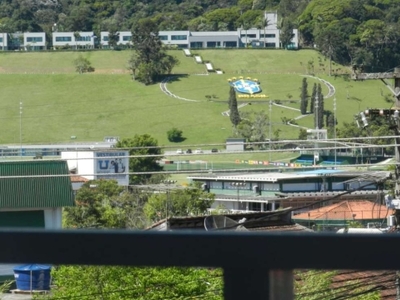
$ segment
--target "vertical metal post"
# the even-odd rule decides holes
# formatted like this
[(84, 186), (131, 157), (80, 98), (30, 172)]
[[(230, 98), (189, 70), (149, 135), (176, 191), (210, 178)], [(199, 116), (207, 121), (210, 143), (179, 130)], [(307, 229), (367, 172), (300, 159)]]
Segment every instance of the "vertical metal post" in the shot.
[(267, 300), (271, 299), (269, 291), (269, 273), (268, 269), (264, 269), (258, 266), (254, 265), (247, 268), (232, 267), (224, 268), (224, 299), (227, 300), (250, 299), (253, 300)]
[(270, 282), (270, 289), (269, 293), (270, 297), (270, 300), (294, 300), (293, 270), (271, 270), (269, 278)]
[(20, 155), (22, 158), (22, 107), (23, 109), (22, 104), (24, 103), (20, 102)]
[(272, 122), (271, 118), (272, 114), (272, 103), (270, 99), (269, 104), (269, 162), (271, 162), (271, 145), (272, 135), (271, 130)]
[(334, 157), (334, 164), (336, 170), (337, 158), (337, 151), (336, 146), (337, 148), (337, 143), (336, 138), (337, 140), (336, 133), (336, 97), (333, 99), (334, 103), (333, 101), (334, 117), (334, 138), (335, 142)]

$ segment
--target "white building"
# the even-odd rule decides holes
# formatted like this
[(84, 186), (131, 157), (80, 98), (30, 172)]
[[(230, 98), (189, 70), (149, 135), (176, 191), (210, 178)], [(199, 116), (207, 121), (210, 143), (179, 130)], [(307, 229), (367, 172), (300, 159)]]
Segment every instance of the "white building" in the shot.
[(27, 32), (23, 34), (23, 44), (24, 50), (28, 51), (31, 50), (45, 50), (46, 48), (46, 40), (45, 33), (43, 32)]
[(53, 32), (52, 39), (53, 44), (53, 48), (60, 47), (70, 46), (76, 49), (80, 48), (89, 49), (93, 49), (95, 42), (95, 36), (93, 31), (88, 32), (76, 32), (78, 33), (70, 32)]
[(102, 179), (113, 179), (117, 180), (118, 184), (124, 186), (129, 186), (129, 152), (122, 150), (101, 150), (99, 151), (65, 151), (61, 152), (61, 158), (67, 161), (69, 170), (78, 176), (84, 177), (89, 180)]
[(7, 50), (8, 48), (8, 37), (7, 33), (0, 33), (0, 49), (3, 50)]
[[(117, 43), (117, 45), (122, 45), (126, 46), (127, 45), (132, 45), (132, 33), (129, 31), (120, 31), (118, 32), (119, 36), (119, 39)], [(100, 44), (102, 48), (108, 48), (109, 46), (109, 42), (108, 44), (109, 38), (109, 32), (107, 31), (102, 31), (100, 34)]]
[(159, 39), (166, 45), (173, 45), (177, 46), (181, 48), (188, 48), (189, 46), (189, 38), (190, 32), (188, 31), (160, 31), (159, 34)]

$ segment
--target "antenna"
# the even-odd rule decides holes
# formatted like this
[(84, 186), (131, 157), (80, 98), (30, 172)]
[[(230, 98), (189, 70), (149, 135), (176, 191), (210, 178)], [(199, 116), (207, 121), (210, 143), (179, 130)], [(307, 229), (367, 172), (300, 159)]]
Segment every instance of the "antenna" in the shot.
[(215, 215), (217, 216), (207, 216), (204, 220), (204, 226), (207, 232), (208, 231), (219, 230), (223, 230), (227, 228), (235, 228), (235, 230), (242, 231), (249, 231), (243, 226), (236, 226), (241, 222), (237, 222), (230, 218), (225, 216), (219, 215)]

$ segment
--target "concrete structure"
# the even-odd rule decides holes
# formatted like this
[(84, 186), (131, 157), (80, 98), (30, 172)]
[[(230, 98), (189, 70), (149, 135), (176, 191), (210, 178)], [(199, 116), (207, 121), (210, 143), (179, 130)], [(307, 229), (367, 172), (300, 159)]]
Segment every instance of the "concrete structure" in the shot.
[(23, 47), (25, 51), (47, 50), (46, 49), (46, 37), (44, 32), (27, 32), (23, 34)]
[[(278, 173), (256, 173), (225, 175), (214, 174), (194, 176), (187, 177), (192, 181), (200, 182), (205, 190), (215, 194), (215, 200), (211, 209), (221, 208), (230, 211), (267, 211), (285, 207), (301, 208), (305, 205), (311, 205), (320, 200), (334, 198), (334, 200), (327, 201), (326, 204), (331, 204), (349, 199), (362, 199), (375, 200), (380, 191), (373, 178), (362, 178), (365, 174), (361, 172), (348, 172), (340, 170), (334, 170), (321, 169), (310, 171), (301, 171)], [(390, 178), (390, 172), (377, 172), (380, 176)], [(338, 196), (346, 192), (350, 195)], [(373, 176), (374, 172), (369, 172), (368, 175)], [(350, 180), (357, 178), (357, 180), (352, 181)]]
[(189, 47), (192, 48), (238, 48), (240, 45), (239, 37), (237, 32), (233, 31), (216, 32), (214, 31), (207, 31), (203, 32), (190, 32), (189, 41)]
[(117, 180), (118, 184), (124, 186), (129, 186), (129, 177), (128, 173), (129, 169), (129, 152), (122, 150), (109, 150), (107, 151), (65, 151), (61, 152), (61, 158), (67, 161), (69, 170), (78, 176), (84, 177), (89, 180), (102, 179), (113, 179)]
[(6, 33), (0, 33), (0, 49), (3, 50), (3, 51), (8, 49), (8, 34)]
[(75, 32), (53, 32), (52, 38), (53, 48), (69, 46), (76, 49), (82, 48), (89, 49), (93, 49), (94, 47), (95, 36), (93, 31), (88, 32), (77, 32), (77, 37)]
[(167, 46), (172, 45), (176, 46), (180, 48), (188, 48), (189, 46), (189, 38), (190, 32), (188, 31), (160, 31), (158, 36), (161, 41)]
[(245, 149), (245, 145), (246, 139), (240, 138), (228, 138), (226, 141), (226, 150), (229, 151), (244, 151)]
[[(132, 46), (132, 33), (129, 31), (120, 31), (119, 34), (119, 39), (117, 43), (117, 45), (119, 45), (128, 46), (126, 45)], [(108, 44), (109, 38), (109, 32), (107, 31), (102, 31), (100, 34), (100, 44), (102, 48), (108, 48), (109, 46), (109, 42)]]

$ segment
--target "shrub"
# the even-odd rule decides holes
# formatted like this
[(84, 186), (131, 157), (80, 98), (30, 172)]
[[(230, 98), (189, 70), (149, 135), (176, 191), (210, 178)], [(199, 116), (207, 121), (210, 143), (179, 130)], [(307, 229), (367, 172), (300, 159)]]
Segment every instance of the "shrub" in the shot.
[(91, 65), (90, 61), (88, 59), (81, 56), (80, 56), (75, 60), (74, 61), (75, 67), (77, 72), (81, 74), (84, 73), (89, 72), (93, 72), (94, 70), (94, 69)]
[(167, 134), (168, 140), (171, 142), (179, 142), (183, 140), (182, 132), (183, 131), (176, 128), (173, 128), (169, 130), (168, 129)]

